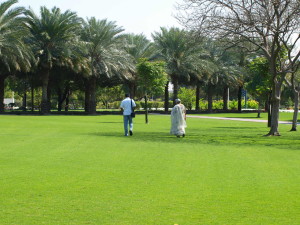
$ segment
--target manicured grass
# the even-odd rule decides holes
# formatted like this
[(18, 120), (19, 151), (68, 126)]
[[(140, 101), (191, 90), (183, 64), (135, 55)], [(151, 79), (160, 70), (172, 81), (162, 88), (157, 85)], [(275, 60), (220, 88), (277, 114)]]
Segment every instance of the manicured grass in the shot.
[[(260, 114), (260, 118), (257, 118), (257, 113), (252, 113), (246, 112), (248, 113), (220, 113), (202, 114), (196, 114), (200, 116), (220, 117), (233, 118), (250, 119), (267, 120), (268, 118), (268, 117), (267, 113), (262, 113)], [(287, 112), (280, 112), (279, 119), (281, 121), (285, 121), (292, 122), (293, 118), (293, 113)], [(299, 117), (298, 122), (300, 122), (300, 118)]]
[(0, 116), (1, 129), (0, 134), (0, 224), (119, 224), (123, 225), (142, 224), (265, 224), (299, 224), (300, 218), (300, 163), (300, 132), (289, 132), (290, 125), (280, 125), (281, 137), (265, 137), (268, 129), (264, 123), (188, 118), (187, 137), (177, 138), (169, 135), (170, 120), (169, 116), (150, 116), (150, 124), (145, 125), (143, 115), (138, 115), (135, 121), (134, 137), (123, 137), (122, 116)]

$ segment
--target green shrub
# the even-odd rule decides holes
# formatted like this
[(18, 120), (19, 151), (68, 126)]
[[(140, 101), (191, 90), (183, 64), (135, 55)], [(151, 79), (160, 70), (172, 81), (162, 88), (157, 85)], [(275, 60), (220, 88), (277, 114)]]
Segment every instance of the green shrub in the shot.
[(202, 99), (200, 99), (199, 105), (201, 110), (207, 110), (208, 106), (208, 104), (206, 100)]
[(214, 100), (213, 103), (213, 109), (223, 109), (223, 100)]
[(157, 110), (158, 109), (160, 104), (159, 103), (158, 101), (155, 101), (151, 104), (153, 105), (151, 106)]
[(247, 103), (247, 108), (254, 109), (258, 109), (258, 107), (259, 103), (255, 100), (248, 100)]
[(229, 109), (233, 110), (237, 110), (238, 108), (238, 101), (234, 100), (230, 101), (229, 102)]
[[(148, 110), (150, 110), (153, 106), (153, 101), (149, 101), (147, 102)], [(141, 108), (145, 109), (145, 103), (146, 102), (142, 101), (139, 103), (141, 104)]]
[(120, 107), (121, 101), (115, 101), (110, 104), (110, 108), (115, 109), (119, 109)]

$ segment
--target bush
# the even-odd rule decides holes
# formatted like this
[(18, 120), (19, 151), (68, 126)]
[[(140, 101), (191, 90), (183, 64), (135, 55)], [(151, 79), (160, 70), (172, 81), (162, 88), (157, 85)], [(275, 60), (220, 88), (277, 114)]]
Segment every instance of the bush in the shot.
[(141, 104), (140, 101), (135, 101), (136, 106), (135, 109), (138, 110), (141, 108)]
[(110, 104), (110, 108), (115, 109), (119, 109), (120, 107), (121, 101), (115, 101)]
[(202, 99), (200, 99), (200, 101), (199, 105), (201, 110), (206, 110), (208, 108), (208, 104), (206, 100)]
[(230, 101), (229, 102), (229, 109), (233, 110), (237, 110), (238, 108), (238, 101), (234, 100)]
[[(150, 110), (153, 106), (153, 101), (149, 101), (147, 102), (148, 110)], [(145, 102), (143, 101), (140, 102), (142, 108), (145, 109)]]
[(223, 100), (214, 100), (213, 103), (213, 109), (223, 109)]
[(253, 100), (248, 100), (247, 103), (247, 108), (254, 109), (258, 109), (259, 103), (257, 101)]

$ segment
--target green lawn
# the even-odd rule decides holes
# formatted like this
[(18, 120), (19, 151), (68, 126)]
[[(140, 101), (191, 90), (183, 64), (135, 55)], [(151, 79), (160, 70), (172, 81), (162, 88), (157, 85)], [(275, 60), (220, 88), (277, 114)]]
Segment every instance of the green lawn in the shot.
[(135, 120), (134, 137), (123, 137), (122, 116), (0, 116), (1, 129), (0, 134), (0, 224), (28, 225), (33, 224), (70, 224), (79, 225), (83, 224), (156, 225), (242, 224), (263, 224), (282, 225), (300, 224), (300, 132), (289, 132), (290, 125), (280, 125), (281, 137), (265, 137), (268, 129), (264, 123), (188, 118), (187, 137), (177, 138), (169, 135), (170, 120), (169, 116), (150, 116), (148, 125), (144, 124), (144, 117), (139, 114)]
[[(196, 115), (202, 116), (219, 117), (234, 118), (249, 119), (253, 119), (258, 120), (256, 119), (263, 120), (268, 120), (268, 116), (267, 113), (261, 113), (260, 116), (262, 117), (258, 118), (257, 117), (257, 113), (252, 113), (246, 112), (248, 113), (220, 113), (202, 114), (198, 114)], [(280, 121), (285, 121), (292, 122), (293, 118), (293, 113), (287, 112), (281, 112), (279, 118)], [(300, 122), (300, 115), (298, 118), (298, 122)]]

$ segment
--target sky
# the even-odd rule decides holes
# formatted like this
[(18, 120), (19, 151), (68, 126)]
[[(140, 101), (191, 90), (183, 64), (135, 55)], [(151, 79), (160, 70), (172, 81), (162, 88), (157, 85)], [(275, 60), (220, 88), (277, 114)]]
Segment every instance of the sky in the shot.
[(68, 9), (77, 13), (80, 17), (85, 18), (95, 17), (100, 20), (103, 19), (107, 19), (110, 21), (116, 21), (116, 25), (123, 27), (126, 33), (143, 34), (149, 39), (151, 39), (151, 34), (155, 31), (159, 31), (161, 27), (167, 27), (169, 28), (173, 26), (177, 27), (181, 27), (180, 25), (174, 17), (177, 12), (175, 5), (178, 3), (182, 3), (183, 0), (19, 0), (18, 6), (30, 7), (38, 14), (41, 6), (46, 6), (47, 8), (58, 7), (64, 11)]

